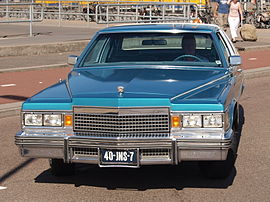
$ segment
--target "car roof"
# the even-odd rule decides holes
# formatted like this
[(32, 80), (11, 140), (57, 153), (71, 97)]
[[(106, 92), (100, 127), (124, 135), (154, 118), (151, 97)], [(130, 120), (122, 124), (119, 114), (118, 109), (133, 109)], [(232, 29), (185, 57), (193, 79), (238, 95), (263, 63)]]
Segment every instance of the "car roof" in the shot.
[(192, 31), (197, 32), (217, 32), (220, 28), (216, 25), (210, 24), (206, 24), (186, 23), (170, 23), (166, 24), (162, 23), (163, 24), (138, 24), (124, 25), (109, 27), (99, 31), (99, 33), (112, 33), (133, 32), (184, 32), (188, 31), (188, 32)]

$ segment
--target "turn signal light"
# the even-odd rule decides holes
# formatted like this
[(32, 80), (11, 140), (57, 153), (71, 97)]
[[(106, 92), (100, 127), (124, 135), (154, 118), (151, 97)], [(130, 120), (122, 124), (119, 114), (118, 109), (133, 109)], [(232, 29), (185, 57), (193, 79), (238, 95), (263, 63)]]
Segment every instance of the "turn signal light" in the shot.
[(171, 120), (172, 126), (173, 128), (177, 128), (180, 127), (180, 117), (178, 116), (172, 116)]
[(64, 121), (64, 125), (67, 126), (72, 126), (72, 115), (65, 115), (64, 118), (65, 116)]

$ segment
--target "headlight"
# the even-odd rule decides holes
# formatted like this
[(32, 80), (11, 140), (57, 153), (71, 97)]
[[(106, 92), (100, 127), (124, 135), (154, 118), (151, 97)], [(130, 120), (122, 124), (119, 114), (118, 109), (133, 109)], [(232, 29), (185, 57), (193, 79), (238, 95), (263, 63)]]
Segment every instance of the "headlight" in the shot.
[(42, 114), (25, 114), (24, 117), (24, 125), (29, 126), (42, 126)]
[(202, 116), (200, 115), (183, 115), (183, 127), (186, 128), (184, 127), (189, 128), (197, 128), (202, 127)]
[(58, 114), (58, 115), (53, 114), (47, 115), (45, 113), (44, 117), (44, 121), (43, 122), (44, 126), (62, 126), (62, 115)]
[(222, 115), (220, 114), (213, 114), (211, 115), (204, 115), (203, 118), (203, 127), (208, 128), (219, 128), (223, 126)]

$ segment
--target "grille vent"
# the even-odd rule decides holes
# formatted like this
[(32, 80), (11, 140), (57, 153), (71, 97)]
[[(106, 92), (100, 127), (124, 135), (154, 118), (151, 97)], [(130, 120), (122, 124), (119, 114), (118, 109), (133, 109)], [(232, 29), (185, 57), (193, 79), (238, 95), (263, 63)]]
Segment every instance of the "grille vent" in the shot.
[(97, 156), (98, 154), (98, 149), (96, 148), (73, 148), (73, 151), (74, 155), (81, 156)]
[(126, 108), (126, 115), (124, 111), (120, 113), (115, 112), (111, 113), (88, 113), (92, 110), (86, 110), (86, 112), (83, 112), (83, 109), (79, 110), (80, 114), (77, 112), (78, 110), (74, 110), (74, 131), (76, 132), (87, 131), (91, 132), (108, 133), (116, 134), (135, 133), (164, 133), (169, 132), (169, 115), (168, 110), (158, 110), (132, 109), (132, 114)]

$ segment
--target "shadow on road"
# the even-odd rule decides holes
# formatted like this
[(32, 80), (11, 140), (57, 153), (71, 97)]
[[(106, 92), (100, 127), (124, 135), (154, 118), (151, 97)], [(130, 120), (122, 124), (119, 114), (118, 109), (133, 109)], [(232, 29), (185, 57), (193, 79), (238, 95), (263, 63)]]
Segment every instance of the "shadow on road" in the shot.
[(77, 187), (84, 186), (103, 187), (112, 190), (118, 189), (137, 190), (143, 191), (146, 190), (151, 189), (172, 188), (177, 190), (181, 190), (185, 188), (226, 188), (231, 186), (236, 175), (236, 169), (234, 168), (229, 177), (223, 180), (216, 180), (208, 179), (201, 175), (199, 168), (195, 162), (186, 162), (181, 164), (181, 166), (146, 166), (139, 169), (111, 168), (100, 168), (96, 166), (83, 164), (77, 164), (76, 173), (74, 176), (58, 177), (51, 176), (50, 170), (45, 171), (35, 178), (35, 183), (73, 184)]
[(0, 176), (0, 183), (2, 183), (7, 179), (11, 177), (25, 167), (29, 164), (33, 162), (36, 159), (30, 158), (26, 160), (20, 164), (9, 171), (2, 176)]
[(8, 99), (13, 100), (24, 101), (29, 98), (24, 96), (10, 95), (1, 95), (0, 98)]
[(242, 105), (239, 105), (239, 131), (237, 131), (241, 134), (243, 126), (245, 122), (244, 109)]
[[(150, 189), (173, 188), (177, 190), (181, 190), (185, 188), (218, 188), (225, 189), (231, 185), (232, 185), (237, 172), (235, 166), (227, 179), (219, 180), (221, 179), (210, 179), (206, 178), (201, 174), (196, 162), (184, 162), (177, 166), (144, 166), (139, 169), (111, 168), (100, 168), (94, 165), (80, 164), (76, 164), (76, 173), (74, 176), (58, 177), (52, 176), (49, 169), (45, 171), (35, 178), (35, 183), (73, 184), (77, 187), (82, 186), (87, 186), (102, 187), (113, 190), (116, 189), (138, 190), (142, 191)], [(244, 122), (244, 109), (240, 104), (239, 109), (239, 128), (238, 126), (239, 142), (241, 135), (242, 129)]]

